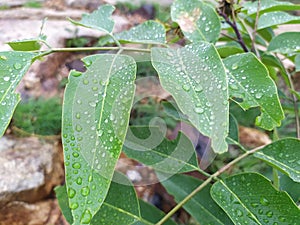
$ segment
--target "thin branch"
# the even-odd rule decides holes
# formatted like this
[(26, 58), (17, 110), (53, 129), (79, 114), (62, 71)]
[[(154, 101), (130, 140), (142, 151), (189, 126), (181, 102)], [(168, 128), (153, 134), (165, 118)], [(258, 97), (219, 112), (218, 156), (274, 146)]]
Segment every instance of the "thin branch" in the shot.
[(237, 41), (241, 46), (245, 52), (249, 52), (249, 50), (247, 48), (237, 27), (237, 25), (235, 21), (232, 22), (226, 14), (219, 10), (218, 9), (218, 14), (224, 18), (226, 22), (227, 23), (232, 27), (237, 37)]
[(261, 146), (259, 147), (258, 147), (246, 152), (235, 159), (221, 168), (216, 172), (212, 175), (199, 186), (195, 189), (187, 196), (180, 202), (170, 211), (158, 222), (157, 221), (156, 225), (161, 225), (164, 223), (177, 211), (193, 197), (206, 186), (214, 179), (216, 179), (219, 175), (223, 173), (227, 170), (232, 166), (249, 155), (254, 153), (258, 151), (264, 147), (265, 146)]
[(256, 54), (255, 55), (259, 57), (259, 52), (257, 50), (255, 45), (256, 37), (258, 22), (260, 10), (261, 1), (259, 0), (258, 0), (257, 11), (255, 20), (254, 29), (252, 33), (252, 48), (251, 46), (252, 51)]

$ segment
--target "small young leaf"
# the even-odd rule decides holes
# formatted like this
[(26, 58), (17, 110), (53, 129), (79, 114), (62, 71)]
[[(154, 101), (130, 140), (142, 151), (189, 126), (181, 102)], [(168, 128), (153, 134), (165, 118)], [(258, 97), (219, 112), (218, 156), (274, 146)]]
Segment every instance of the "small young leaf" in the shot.
[(214, 8), (209, 5), (197, 0), (188, 0), (190, 1), (182, 0), (175, 0), (171, 7), (171, 16), (172, 20), (178, 23), (180, 27), (186, 38), (193, 42), (202, 41), (215, 42), (218, 40), (221, 29), (221, 25), (220, 20)]
[(296, 182), (300, 182), (300, 151), (299, 153), (300, 145), (300, 140), (292, 138), (287, 138), (272, 143), (266, 146), (260, 151), (255, 153), (254, 156), (263, 160), (270, 164), (289, 176)]
[(184, 134), (180, 132), (175, 140), (168, 140), (164, 138), (164, 134), (160, 131), (159, 127), (133, 127), (131, 126), (127, 133), (126, 141), (123, 147), (124, 153), (129, 157), (135, 159), (144, 164), (152, 167), (157, 170), (164, 172), (173, 173), (186, 172), (190, 171), (199, 170), (196, 156), (193, 144), (191, 142)]
[(33, 59), (37, 54), (26, 52), (0, 52), (0, 126), (0, 137), (3, 135), (10, 121), (14, 111), (17, 105), (20, 100), (19, 94), (15, 93), (15, 90), (20, 81), (27, 71), (32, 63)]
[[(264, 0), (261, 0), (260, 5), (260, 13), (270, 12), (275, 11), (283, 11), (296, 10), (300, 10), (300, 5), (296, 5), (290, 2), (286, 1), (265, 0)], [(244, 9), (247, 10), (249, 15), (252, 15), (257, 13), (257, 8), (258, 4), (256, 0), (255, 2), (246, 2), (243, 6)]]
[(256, 125), (268, 130), (272, 130), (275, 126), (280, 126), (282, 120), (284, 116), (278, 96), (276, 86), (272, 79), (269, 76), (266, 67), (258, 60), (254, 54), (250, 53), (245, 53), (243, 54), (234, 55), (224, 59), (224, 64), (228, 70), (227, 77), (228, 75), (230, 96), (245, 110), (250, 108), (259, 106), (261, 110), (261, 115), (256, 118)]
[(95, 11), (90, 14), (83, 14), (82, 19), (79, 21), (75, 21), (71, 19), (69, 19), (72, 23), (76, 25), (100, 30), (108, 33), (112, 33), (114, 26), (115, 22), (110, 18), (112, 14), (112, 13), (115, 9), (115, 7), (110, 5), (102, 5)]
[(297, 16), (293, 16), (289, 14), (284, 12), (279, 11), (277, 12), (273, 12), (265, 13), (260, 17), (258, 21), (258, 25), (257, 29), (262, 29), (273, 26), (283, 24), (290, 23), (288, 24), (295, 23), (299, 23), (300, 21), (300, 17)]
[(137, 43), (158, 44), (165, 44), (166, 40), (165, 29), (163, 25), (155, 21), (150, 20), (130, 29), (130, 30), (119, 33), (115, 35), (116, 39), (123, 41)]
[[(204, 189), (199, 192), (194, 196), (182, 207), (201, 224), (208, 224), (219, 225), (224, 224), (228, 225), (233, 224), (224, 212), (213, 200), (210, 196), (210, 191), (211, 185), (207, 185)], [(176, 202), (180, 202), (182, 200), (196, 188), (202, 184), (203, 182), (190, 176), (182, 175), (177, 174), (168, 179), (164, 179), (164, 175), (159, 173), (158, 172), (158, 176), (162, 184), (166, 189), (168, 193), (174, 196)]]
[(124, 141), (129, 119), (130, 110), (132, 105), (135, 85), (134, 84), (136, 68), (136, 64), (130, 56), (108, 55), (94, 55), (84, 58), (83, 60), (87, 67), (87, 71), (83, 74), (73, 71), (69, 74), (69, 82), (66, 88), (64, 100), (63, 113), (63, 121), (62, 138), (63, 142), (66, 171), (66, 181), (70, 204), (75, 224), (79, 224), (81, 220), (88, 221), (88, 217), (94, 216), (102, 204), (106, 196), (118, 157), (121, 151), (122, 145)]
[(216, 153), (226, 152), (228, 147), (225, 139), (228, 133), (228, 123), (229, 111), (227, 85), (225, 70), (221, 60), (214, 46), (205, 42), (201, 42), (192, 44), (180, 49), (152, 48), (152, 63), (159, 75), (161, 83), (164, 89), (171, 93), (181, 111), (188, 116), (188, 120), (204, 135), (212, 138), (212, 147)]
[(39, 50), (41, 48), (40, 39), (36, 38), (34, 39), (21, 40), (9, 42), (7, 44), (15, 51), (30, 51)]
[(211, 191), (211, 196), (227, 214), (235, 224), (248, 224), (271, 225), (278, 224), (282, 225), (297, 224), (300, 220), (300, 211), (288, 195), (284, 192), (279, 192), (272, 186), (271, 182), (261, 175), (254, 173), (246, 173), (229, 177), (223, 181), (219, 181), (212, 186)]
[(271, 52), (276, 52), (284, 54), (291, 54), (295, 53), (300, 52), (300, 32), (287, 32), (280, 34), (272, 39), (269, 45), (267, 50)]

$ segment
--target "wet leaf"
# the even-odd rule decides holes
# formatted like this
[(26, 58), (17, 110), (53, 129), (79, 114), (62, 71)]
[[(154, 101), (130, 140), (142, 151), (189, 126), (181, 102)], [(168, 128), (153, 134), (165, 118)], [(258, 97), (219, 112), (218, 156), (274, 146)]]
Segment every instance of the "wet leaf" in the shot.
[(128, 56), (106, 54), (108, 55), (94, 55), (84, 58), (83, 60), (87, 67), (87, 71), (82, 74), (76, 71), (72, 71), (69, 76), (69, 81), (65, 93), (63, 109), (63, 119), (62, 138), (63, 142), (66, 172), (66, 181), (70, 206), (73, 216), (75, 220), (74, 224), (79, 224), (81, 220), (88, 221), (88, 217), (92, 217), (98, 211), (106, 196), (118, 157), (121, 151), (122, 145), (124, 141), (129, 119), (130, 110), (132, 105), (135, 85), (134, 84), (136, 68), (136, 64), (132, 58)]
[(259, 106), (262, 114), (256, 118), (256, 125), (261, 127), (267, 130), (271, 130), (280, 125), (284, 115), (278, 98), (276, 85), (269, 76), (266, 67), (258, 60), (254, 54), (250, 53), (244, 53), (231, 56), (223, 60), (228, 72), (227, 74), (229, 82), (229, 91), (231, 98), (245, 110)]
[(112, 33), (114, 26), (115, 22), (111, 19), (112, 12), (116, 9), (112, 6), (107, 4), (108, 5), (103, 5), (101, 6), (96, 10), (90, 14), (84, 14), (82, 15), (82, 19), (79, 21), (75, 21), (71, 19), (69, 19), (72, 23), (76, 25), (100, 30), (108, 33)]
[(56, 197), (58, 201), (60, 208), (66, 220), (69, 224), (72, 224), (73, 222), (73, 218), (71, 210), (69, 206), (68, 196), (67, 194), (67, 190), (65, 185), (61, 186), (58, 186), (54, 188), (56, 196)]
[(222, 58), (225, 58), (231, 55), (237, 54), (239, 53), (243, 53), (244, 51), (243, 49), (237, 46), (227, 45), (223, 45), (225, 46), (217, 46), (217, 50), (219, 54)]
[(276, 224), (284, 225), (297, 224), (300, 219), (300, 211), (289, 196), (284, 192), (277, 191), (272, 185), (270, 181), (261, 175), (254, 173), (246, 173), (229, 177), (222, 181), (215, 183), (211, 189), (211, 193), (212, 197), (227, 214), (235, 224), (249, 224), (272, 225)]
[(272, 39), (269, 45), (267, 50), (271, 52), (276, 52), (284, 54), (292, 54), (300, 51), (300, 32), (286, 32), (281, 34), (280, 34)]
[(197, 0), (188, 0), (190, 1), (182, 0), (175, 0), (171, 7), (171, 16), (172, 20), (178, 23), (182, 31), (186, 38), (193, 42), (202, 41), (215, 42), (218, 40), (221, 29), (221, 25), (220, 20), (214, 8), (209, 5)]
[(33, 39), (21, 40), (9, 42), (7, 43), (13, 50), (18, 51), (30, 51), (39, 50), (41, 47), (40, 39), (38, 38)]
[[(210, 224), (214, 225), (223, 224), (229, 225), (233, 223), (230, 220), (224, 212), (213, 200), (210, 195), (210, 191), (211, 185), (207, 185), (204, 189), (199, 192), (186, 203), (183, 207), (187, 212), (201, 224)], [(180, 202), (182, 200), (195, 189), (203, 183), (201, 181), (190, 176), (176, 174), (170, 178), (165, 179), (163, 174), (158, 173), (158, 176), (162, 184), (166, 189), (168, 193), (174, 196), (176, 202)]]
[(298, 72), (300, 71), (300, 54), (297, 54), (295, 58), (295, 71)]
[[(275, 11), (283, 11), (296, 10), (300, 10), (300, 6), (299, 4), (297, 5), (287, 1), (283, 1), (267, 0), (261, 0), (260, 7), (260, 13), (270, 12)], [(243, 8), (248, 11), (248, 15), (252, 15), (257, 13), (257, 7), (258, 3), (256, 2), (247, 2), (243, 4)]]
[(288, 24), (299, 23), (300, 21), (300, 17), (291, 15), (287, 13), (279, 11), (277, 12), (273, 12), (265, 13), (262, 15), (260, 17), (258, 21), (258, 29), (262, 29), (273, 26), (283, 24), (285, 24), (290, 23)]
[(228, 99), (226, 75), (224, 67), (216, 50), (211, 44), (204, 42), (192, 44), (180, 49), (152, 48), (152, 64), (158, 73), (162, 85), (174, 98), (180, 110), (187, 116), (189, 121), (204, 135), (212, 138), (212, 147), (216, 153), (227, 152), (227, 144), (225, 140), (228, 133), (228, 119), (229, 115), (228, 110)]
[(193, 144), (191, 142), (184, 134), (180, 132), (175, 140), (168, 140), (164, 138), (165, 134), (160, 131), (159, 127), (138, 126), (134, 127), (131, 126), (128, 130), (125, 143), (123, 147), (123, 151), (127, 156), (136, 160), (146, 165), (150, 166), (159, 171), (171, 173), (187, 172), (190, 171), (199, 170), (196, 156)]
[(115, 35), (116, 39), (128, 42), (138, 43), (157, 44), (165, 44), (166, 40), (165, 29), (163, 25), (157, 22), (153, 21), (150, 20), (130, 29), (130, 30), (119, 33)]
[(300, 145), (300, 140), (292, 138), (287, 138), (272, 143), (266, 146), (260, 151), (255, 153), (254, 156), (263, 160), (270, 164), (270, 165), (275, 167), (292, 178), (295, 182), (300, 182), (300, 151), (299, 153)]
[(29, 68), (32, 63), (33, 59), (37, 54), (25, 52), (0, 52), (0, 125), (1, 123), (0, 130), (0, 136), (3, 135), (12, 117), (14, 111), (17, 105), (20, 100), (19, 94), (15, 93), (15, 90), (20, 81), (23, 77)]

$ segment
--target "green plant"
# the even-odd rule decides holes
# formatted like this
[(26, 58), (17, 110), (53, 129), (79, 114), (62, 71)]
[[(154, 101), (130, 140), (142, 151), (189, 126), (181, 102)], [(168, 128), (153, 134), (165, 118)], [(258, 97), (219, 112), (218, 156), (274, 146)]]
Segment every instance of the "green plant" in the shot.
[[(116, 51), (115, 54), (98, 54), (85, 57), (83, 61), (87, 68), (86, 72), (71, 71), (65, 93), (63, 106), (62, 129), (66, 175), (66, 186), (56, 188), (57, 196), (66, 219), (72, 224), (148, 224), (176, 224), (171, 218), (182, 206), (199, 224), (298, 224), (300, 220), (299, 199), (300, 166), (299, 93), (294, 87), (291, 73), (282, 62), (282, 57), (291, 61), (299, 69), (300, 32), (286, 32), (276, 36), (273, 31), (278, 25), (288, 23), (299, 23), (299, 17), (291, 16), (283, 11), (300, 10), (300, 5), (270, 0), (264, 0), (239, 4), (234, 1), (224, 1), (215, 9), (213, 4), (198, 0), (175, 0), (171, 7), (171, 19), (180, 26), (166, 25), (169, 29), (176, 29), (177, 38), (167, 38), (171, 43), (166, 43), (165, 27), (157, 21), (148, 21), (129, 30), (116, 34), (112, 33), (114, 22), (110, 17), (115, 7), (105, 4), (93, 13), (84, 15), (80, 21), (70, 20), (73, 24), (103, 31), (109, 35), (116, 45), (111, 47), (73, 48), (50, 48), (46, 51), (28, 48), (18, 40), (18, 51), (0, 52), (1, 98), (1, 133), (2, 135), (20, 98), (14, 91), (16, 86), (33, 61), (54, 52), (75, 51)], [(175, 102), (165, 108), (173, 118), (185, 121), (210, 138), (213, 151), (217, 154), (228, 152), (228, 144), (240, 149), (241, 153), (214, 173), (210, 174), (199, 168), (194, 147), (188, 137), (181, 133), (172, 141), (165, 138), (166, 128), (160, 119), (156, 119), (146, 126), (133, 126), (128, 129), (129, 117), (134, 98), (136, 75), (136, 61), (150, 61), (157, 72), (162, 86), (171, 94)], [(178, 204), (165, 215), (157, 209), (142, 201), (137, 199), (134, 188), (127, 178), (115, 171), (115, 166), (122, 150), (130, 157), (154, 169), (160, 182), (175, 199)], [(248, 150), (239, 143), (237, 123), (229, 113), (231, 101), (244, 110), (255, 108), (255, 124), (248, 124), (270, 132), (273, 139), (271, 144)], [(267, 163), (273, 169), (272, 181), (258, 173), (246, 172), (224, 176), (224, 172), (250, 155)], [(284, 113), (294, 114), (295, 137), (281, 138), (276, 130), (284, 121)], [(204, 181), (181, 173), (196, 171), (207, 177)], [(172, 41), (184, 39), (187, 44), (183, 47), (173, 48)], [(281, 80), (285, 83), (285, 92), (281, 91), (279, 100), (277, 85)], [(292, 109), (283, 107), (280, 100), (285, 100), (292, 104)], [(124, 43), (133, 43), (138, 44), (136, 48), (128, 47)], [(42, 41), (38, 38), (30, 40), (32, 45)]]

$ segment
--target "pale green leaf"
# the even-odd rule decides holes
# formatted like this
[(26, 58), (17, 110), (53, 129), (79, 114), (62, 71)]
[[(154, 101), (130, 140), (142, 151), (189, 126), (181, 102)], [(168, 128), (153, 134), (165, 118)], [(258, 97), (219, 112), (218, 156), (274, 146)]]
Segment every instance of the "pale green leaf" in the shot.
[(103, 5), (101, 6), (96, 10), (90, 14), (84, 14), (82, 15), (82, 19), (79, 21), (75, 21), (71, 19), (69, 19), (72, 23), (76, 25), (100, 30), (108, 33), (112, 33), (114, 26), (115, 23), (111, 18), (112, 13), (115, 9), (115, 7), (107, 4), (108, 5)]
[(292, 138), (287, 138), (272, 143), (266, 146), (260, 151), (255, 153), (254, 156), (263, 160), (270, 164), (289, 176), (296, 182), (300, 182), (300, 140)]
[(295, 71), (298, 72), (300, 71), (300, 54), (297, 54), (295, 57)]
[(300, 17), (291, 15), (287, 13), (279, 11), (277, 12), (273, 12), (265, 13), (262, 15), (260, 17), (258, 21), (258, 25), (257, 29), (262, 29), (273, 26), (282, 24), (291, 23), (299, 23), (300, 21)]
[(124, 144), (123, 149), (124, 153), (129, 157), (134, 159), (144, 164), (152, 167), (157, 170), (164, 172), (173, 173), (186, 172), (190, 171), (199, 170), (196, 156), (193, 144), (191, 142), (184, 134), (180, 132), (175, 140), (167, 140), (164, 136), (165, 134), (157, 127), (139, 126), (133, 127), (131, 126), (127, 133), (126, 140)]
[(284, 54), (292, 54), (298, 52), (300, 52), (300, 32), (287, 32), (280, 34), (272, 39), (269, 45), (267, 50), (271, 52), (276, 52)]
[(138, 43), (157, 44), (165, 44), (166, 40), (165, 30), (164, 26), (160, 23), (153, 21), (150, 20), (130, 29), (130, 30), (119, 33), (115, 35), (116, 39), (128, 42)]
[(228, 70), (229, 90), (230, 95), (233, 99), (236, 102), (245, 110), (250, 108), (259, 106), (262, 114), (256, 118), (256, 125), (268, 130), (272, 130), (275, 126), (280, 126), (282, 120), (284, 116), (278, 96), (276, 86), (272, 79), (269, 76), (266, 67), (258, 60), (254, 54), (250, 53), (246, 53), (242, 54), (234, 55), (224, 59), (224, 64)]
[(221, 25), (220, 20), (214, 8), (209, 5), (202, 2), (198, 0), (188, 0), (190, 1), (182, 0), (175, 0), (171, 7), (171, 16), (172, 20), (178, 23), (180, 27), (186, 38), (193, 42), (202, 41), (215, 42), (218, 40), (221, 29)]
[[(210, 191), (211, 185), (207, 185), (204, 189), (199, 192), (188, 201), (183, 207), (187, 212), (201, 224), (206, 225), (210, 224), (213, 225), (219, 225), (224, 224), (229, 225), (233, 223), (230, 220), (220, 207), (214, 202), (210, 195)], [(176, 202), (180, 202), (195, 189), (203, 183), (203, 182), (190, 176), (176, 174), (170, 178), (165, 179), (163, 174), (158, 173), (158, 176), (162, 184), (166, 189), (168, 193), (174, 196)]]
[(30, 51), (39, 50), (41, 47), (40, 39), (38, 38), (32, 38), (34, 39), (21, 40), (9, 42), (7, 43), (13, 50), (18, 51)]
[[(284, 1), (266, 0), (261, 0), (260, 5), (260, 13), (276, 11), (283, 11), (296, 10), (300, 10), (300, 6), (298, 3), (297, 5), (292, 3), (288, 1)], [(248, 15), (252, 15), (257, 13), (257, 10), (258, 2), (256, 1), (252, 2), (247, 2), (243, 4), (243, 8), (248, 11)]]
[(227, 144), (225, 140), (228, 133), (228, 122), (229, 112), (227, 86), (226, 76), (223, 64), (216, 50), (213, 45), (205, 42), (192, 44), (180, 49), (152, 48), (152, 63), (158, 74), (162, 85), (174, 98), (180, 110), (187, 116), (189, 121), (205, 136), (209, 136), (212, 140), (212, 147), (216, 153), (227, 152)]
[(38, 54), (26, 52), (0, 52), (0, 125), (1, 123), (0, 130), (0, 136), (3, 135), (12, 117), (14, 111), (17, 105), (20, 100), (19, 94), (15, 93), (15, 90), (20, 81), (27, 71), (32, 63), (33, 59)]
[(92, 217), (98, 211), (106, 196), (117, 160), (121, 151), (127, 129), (133, 98), (135, 85), (134, 84), (136, 68), (136, 64), (130, 56), (108, 55), (95, 55), (84, 58), (83, 60), (87, 67), (87, 71), (82, 74), (73, 70), (70, 74), (69, 81), (65, 93), (63, 111), (63, 125), (62, 134), (63, 140), (66, 171), (66, 181), (70, 205), (74, 219), (74, 224), (79, 224), (81, 220), (88, 221), (88, 216)]
[(282, 225), (298, 224), (300, 220), (300, 211), (289, 196), (284, 192), (277, 191), (272, 185), (271, 182), (261, 175), (254, 173), (246, 173), (237, 175), (227, 178), (223, 181), (219, 181), (212, 186), (211, 191), (212, 197), (227, 214), (235, 224), (248, 224), (271, 225), (277, 224)]

